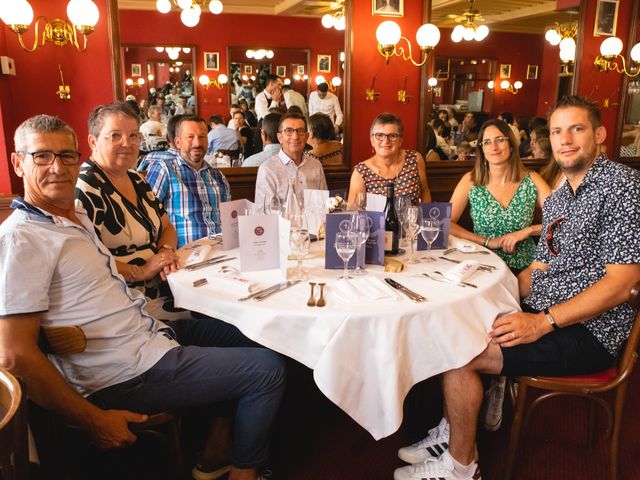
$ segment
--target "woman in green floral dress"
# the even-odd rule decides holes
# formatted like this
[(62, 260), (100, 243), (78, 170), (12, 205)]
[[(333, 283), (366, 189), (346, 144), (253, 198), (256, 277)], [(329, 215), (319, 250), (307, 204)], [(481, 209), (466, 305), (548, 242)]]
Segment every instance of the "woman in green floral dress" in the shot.
[[(460, 180), (451, 198), (452, 208), (452, 221), (451, 234), (482, 245), (496, 251), (515, 274), (529, 266), (535, 256), (535, 246), (531, 237), (540, 235), (541, 225), (533, 225), (534, 212), (536, 204), (541, 207), (551, 190), (538, 173), (526, 169), (520, 159), (513, 132), (506, 123), (500, 120), (489, 120), (482, 125), (479, 133), (475, 167)], [(473, 223), (473, 233), (456, 224), (468, 203), (470, 207), (470, 212)]]

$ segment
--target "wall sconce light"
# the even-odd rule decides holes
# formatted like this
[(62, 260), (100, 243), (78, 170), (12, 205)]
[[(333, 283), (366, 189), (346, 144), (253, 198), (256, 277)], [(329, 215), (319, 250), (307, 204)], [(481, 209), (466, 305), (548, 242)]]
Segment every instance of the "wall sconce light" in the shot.
[(124, 83), (129, 87), (142, 87), (145, 83), (145, 82), (144, 78), (140, 77), (136, 79), (127, 78)]
[(487, 83), (487, 87), (492, 93), (494, 90), (495, 86), (495, 82), (492, 80)]
[(376, 79), (377, 76), (374, 75), (371, 87), (365, 90), (365, 100), (375, 103), (377, 99), (381, 94), (382, 93), (376, 92), (375, 93), (374, 87)]
[(406, 91), (406, 85), (408, 77), (409, 76), (405, 76), (403, 88), (397, 91), (397, 101), (401, 103), (405, 104), (409, 102), (412, 96), (408, 95)]
[[(400, 27), (396, 22), (389, 20), (381, 23), (376, 30), (377, 46), (378, 52), (385, 58), (387, 65), (391, 56), (398, 56), (402, 58), (406, 61), (410, 61), (417, 66), (421, 66), (425, 64), (429, 54), (434, 48), (440, 40), (440, 31), (434, 24), (425, 24), (420, 27), (416, 34), (416, 39), (417, 43), (420, 48), (422, 57), (420, 61), (413, 60), (411, 43), (406, 37), (402, 36)], [(401, 46), (397, 45), (403, 38), (406, 42), (407, 46), (407, 51)]]
[(70, 87), (69, 85), (65, 85), (63, 77), (63, 75), (60, 64), (58, 64), (61, 80), (61, 84), (58, 89), (57, 94), (61, 100), (70, 100), (71, 97), (70, 92)]
[[(23, 40), (23, 36), (33, 21), (34, 15), (33, 9), (27, 0), (13, 0), (5, 2), (0, 11), (0, 18), (13, 32), (17, 34), (20, 45), (25, 51), (34, 52), (38, 46), (39, 38), (41, 34), (41, 46), (48, 42), (63, 46), (70, 43), (80, 52), (85, 51), (87, 46), (87, 36), (93, 32), (99, 18), (99, 10), (92, 0), (70, 0), (67, 6), (67, 15), (70, 21), (59, 19), (48, 20), (42, 16), (37, 17), (35, 25), (35, 39), (32, 47), (27, 47)], [(78, 32), (82, 34), (83, 40), (81, 47), (78, 39)], [(45, 25), (40, 29), (41, 22)]]
[(512, 86), (508, 80), (503, 80), (500, 84), (500, 88), (505, 91), (513, 94), (517, 94), (522, 87), (523, 85), (521, 81), (516, 81)]
[(615, 71), (622, 74), (623, 73), (627, 76), (633, 78), (640, 74), (640, 42), (635, 45), (631, 50), (630, 54), (631, 64), (627, 66), (625, 58), (621, 54), (623, 47), (623, 41), (616, 37), (609, 37), (602, 42), (600, 49), (600, 53), (594, 61), (594, 66), (597, 72), (602, 72)]
[(341, 85), (342, 81), (340, 77), (336, 76), (335, 76), (329, 81), (322, 75), (317, 75), (315, 78), (315, 82), (316, 86), (322, 84), (320, 83), (325, 83), (328, 85), (329, 89), (331, 92), (335, 92), (337, 87)]
[(228, 81), (227, 75), (223, 74), (219, 74), (217, 79), (211, 79), (205, 74), (199, 76), (199, 83), (207, 89), (212, 85), (219, 89), (221, 89)]

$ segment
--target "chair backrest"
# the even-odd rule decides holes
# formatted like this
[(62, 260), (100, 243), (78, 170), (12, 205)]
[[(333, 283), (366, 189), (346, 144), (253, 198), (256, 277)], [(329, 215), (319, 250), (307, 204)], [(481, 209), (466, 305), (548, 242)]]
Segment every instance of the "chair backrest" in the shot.
[(214, 153), (219, 153), (223, 155), (228, 155), (231, 159), (232, 160), (238, 159), (242, 150), (243, 149), (235, 149), (231, 150), (225, 149), (219, 149)]
[(619, 370), (618, 377), (621, 378), (625, 378), (630, 375), (638, 356), (637, 350), (640, 339), (640, 282), (631, 289), (630, 298), (628, 302), (636, 312), (636, 316), (629, 336), (619, 361), (618, 370)]
[(49, 353), (57, 355), (69, 355), (83, 352), (86, 348), (86, 338), (82, 329), (78, 326), (45, 327), (43, 325), (40, 330), (39, 347), (45, 353)]
[(27, 478), (28, 457), (26, 407), (26, 397), (18, 380), (5, 369), (0, 368), (0, 467), (3, 473), (2, 478), (16, 479)]

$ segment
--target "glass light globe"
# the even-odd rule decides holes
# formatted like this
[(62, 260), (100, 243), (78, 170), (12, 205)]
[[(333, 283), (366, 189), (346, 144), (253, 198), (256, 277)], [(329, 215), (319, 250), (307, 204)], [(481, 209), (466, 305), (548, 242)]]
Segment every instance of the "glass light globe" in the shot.
[(189, 47), (183, 47), (182, 50), (185, 54), (189, 54), (191, 52), (191, 48)]
[(5, 3), (0, 10), (0, 18), (6, 25), (29, 25), (32, 23), (34, 15), (32, 7), (27, 0), (21, 0), (13, 1), (10, 0), (3, 3)]
[(170, 12), (171, 10), (171, 4), (169, 0), (157, 0), (156, 5), (156, 9), (161, 13), (165, 14)]
[(180, 8), (184, 10), (189, 9), (192, 5), (193, 4), (192, 0), (177, 0), (177, 3)]
[(344, 52), (340, 52), (339, 56), (339, 60), (342, 62), (346, 61), (345, 60), (345, 52), (343, 51)]
[(174, 67), (174, 71), (176, 72), (180, 72), (180, 68), (178, 67)]
[(174, 68), (172, 67), (170, 67), (169, 70), (170, 73), (173, 73), (174, 72)]
[(393, 21), (389, 20), (383, 22), (377, 27), (376, 32), (376, 38), (379, 44), (384, 45), (394, 45), (398, 43), (400, 39), (401, 35), (401, 30), (398, 24)]
[(440, 40), (440, 32), (437, 26), (430, 24), (423, 24), (418, 30), (416, 34), (416, 38), (417, 44), (421, 47), (430, 47), (432, 48), (436, 46)]
[(468, 27), (464, 29), (464, 31), (463, 36), (464, 40), (469, 41), (473, 40), (475, 35), (475, 30), (472, 28)]
[(218, 77), (218, 82), (222, 85), (226, 84), (228, 82), (228, 78), (226, 74), (219, 74)]
[(321, 22), (321, 23), (323, 27), (328, 29), (333, 27), (334, 25), (335, 20), (332, 14), (328, 13), (322, 17)]
[(221, 1), (219, 0), (212, 0), (209, 4), (209, 9), (213, 14), (217, 15), (223, 12), (223, 5)]
[(494, 89), (495, 85), (495, 82), (492, 80), (487, 83), (487, 87), (490, 89)]
[(503, 89), (507, 89), (510, 85), (510, 82), (508, 80), (504, 80), (500, 83), (500, 87)]
[(309, 77), (308, 74), (304, 74), (302, 78), (304, 79), (302, 80), (306, 80), (304, 81), (308, 80)]
[[(298, 81), (301, 80), (301, 76), (299, 74), (295, 74), (294, 76), (294, 80)], [(286, 84), (286, 79), (285, 82)]]
[(285, 84), (283, 85), (290, 85), (291, 83), (291, 79), (289, 78), (285, 78), (283, 83)]
[(199, 11), (199, 7), (198, 9), (194, 8), (189, 8), (182, 11), (180, 15), (181, 20), (183, 24), (187, 27), (192, 28), (196, 26), (199, 22), (200, 18)]
[(635, 62), (640, 63), (640, 42), (633, 46), (633, 47), (630, 52), (630, 56), (631, 60)]
[(170, 50), (172, 51), (167, 50), (168, 55), (171, 60), (177, 60), (179, 57), (179, 52), (174, 51), (176, 50)]
[(342, 16), (336, 20), (334, 24), (334, 28), (339, 31), (342, 31), (346, 29), (346, 20), (344, 16)]
[(429, 87), (434, 87), (436, 86), (438, 82), (436, 78), (434, 77), (430, 77), (427, 82)]
[(208, 76), (209, 75), (203, 74), (199, 76), (198, 80), (201, 85), (208, 85), (210, 80)]
[(316, 85), (318, 85), (322, 83), (326, 83), (325, 77), (321, 75), (319, 75), (315, 77), (315, 81)]
[(334, 76), (331, 81), (334, 86), (337, 87), (341, 85), (342, 83), (342, 81), (340, 77), (336, 76)]
[(182, 66), (183, 64), (183, 62), (181, 61), (177, 61), (175, 62), (177, 66)]
[(155, 49), (158, 53), (162, 53), (164, 51), (164, 47), (155, 47)]
[(71, 0), (67, 6), (67, 15), (70, 21), (75, 25), (89, 26), (93, 27), (97, 24), (99, 17), (99, 10), (93, 1), (89, 0)]
[(623, 44), (622, 40), (616, 37), (609, 37), (603, 41), (600, 47), (600, 53), (604, 56), (615, 56), (621, 53), (623, 48)]
[(573, 48), (575, 51), (576, 45), (576, 41), (572, 38), (563, 38), (559, 43), (559, 47), (560, 49)]
[(481, 41), (483, 40), (488, 36), (489, 32), (489, 28), (485, 25), (480, 25), (476, 30), (474, 37), (475, 41)]
[(261, 49), (254, 52), (254, 58), (258, 60), (262, 59), (265, 55), (265, 51), (262, 49)]
[(145, 82), (144, 78), (139, 78), (137, 81), (138, 85), (144, 85), (145, 83)]
[(451, 34), (451, 40), (456, 43), (459, 43), (463, 38), (465, 28), (461, 25), (457, 25), (453, 30)]
[(266, 56), (268, 59), (272, 59), (274, 56), (274, 52), (272, 50), (268, 50), (266, 53)]
[(251, 75), (250, 79), (253, 81), (257, 80), (256, 79), (256, 76), (255, 75)]
[(153, 74), (149, 74), (147, 78), (148, 78), (148, 81), (153, 81), (155, 77), (154, 76)]
[(559, 55), (562, 62), (573, 62), (575, 59), (575, 48), (571, 49), (571, 48), (560, 49)]
[(250, 49), (248, 50), (247, 50), (245, 54), (247, 58), (251, 58), (250, 59), (254, 58), (255, 52), (254, 50)]
[(125, 81), (126, 85), (128, 86), (132, 86), (134, 82), (133, 81), (131, 78), (127, 78)]
[(249, 77), (245, 74), (243, 75), (241, 76), (243, 77), (241, 77), (244, 82), (248, 81)]
[(560, 35), (558, 33), (555, 29), (550, 29), (545, 32), (545, 40), (549, 42), (552, 45), (557, 45), (561, 39)]
[(521, 81), (518, 81), (514, 82), (514, 86), (517, 90), (518, 89), (522, 88), (523, 85)]

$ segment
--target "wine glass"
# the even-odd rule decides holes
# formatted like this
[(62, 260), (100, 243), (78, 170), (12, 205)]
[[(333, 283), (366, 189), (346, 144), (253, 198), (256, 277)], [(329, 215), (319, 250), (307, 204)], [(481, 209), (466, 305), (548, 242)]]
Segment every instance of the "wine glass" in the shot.
[(363, 265), (362, 257), (365, 253), (365, 245), (370, 233), (370, 226), (369, 224), (370, 220), (367, 214), (363, 212), (353, 213), (351, 221), (353, 226), (353, 233), (356, 238), (356, 256), (357, 254), (356, 268), (353, 273), (355, 275), (364, 275), (367, 273), (364, 266), (361, 266), (361, 262)]
[(298, 263), (295, 276), (297, 280), (305, 280), (307, 277), (302, 268), (302, 264), (303, 258), (309, 253), (310, 237), (309, 232), (305, 229), (299, 228), (290, 230), (290, 247), (292, 252), (296, 257)]
[(359, 192), (355, 194), (354, 204), (355, 208), (359, 211), (364, 211), (366, 208), (366, 192)]
[(407, 208), (406, 221), (406, 231), (411, 253), (407, 263), (412, 264), (421, 263), (418, 259), (414, 257), (414, 244), (421, 229), (422, 211), (419, 206), (410, 206)]
[(355, 252), (356, 246), (356, 239), (354, 233), (350, 232), (338, 232), (336, 235), (335, 244), (335, 248), (338, 255), (344, 262), (344, 270), (343, 274), (337, 278), (347, 279), (351, 278), (348, 274), (348, 262)]
[(396, 215), (400, 223), (401, 230), (400, 234), (401, 242), (401, 246), (406, 247), (406, 242), (407, 238), (406, 234), (407, 212), (408, 207), (411, 205), (411, 200), (410, 196), (404, 195), (399, 195), (394, 198), (394, 204), (396, 212)]
[(280, 215), (281, 213), (282, 205), (280, 199), (277, 195), (272, 195), (274, 196), (269, 196), (265, 198), (264, 206), (264, 210), (265, 214), (276, 214)]
[(427, 256), (422, 258), (428, 261), (436, 261), (430, 254), (431, 246), (432, 244), (438, 236), (440, 231), (440, 221), (436, 218), (429, 218), (427, 219), (423, 219), (422, 223), (421, 234), (423, 238), (427, 244)]

